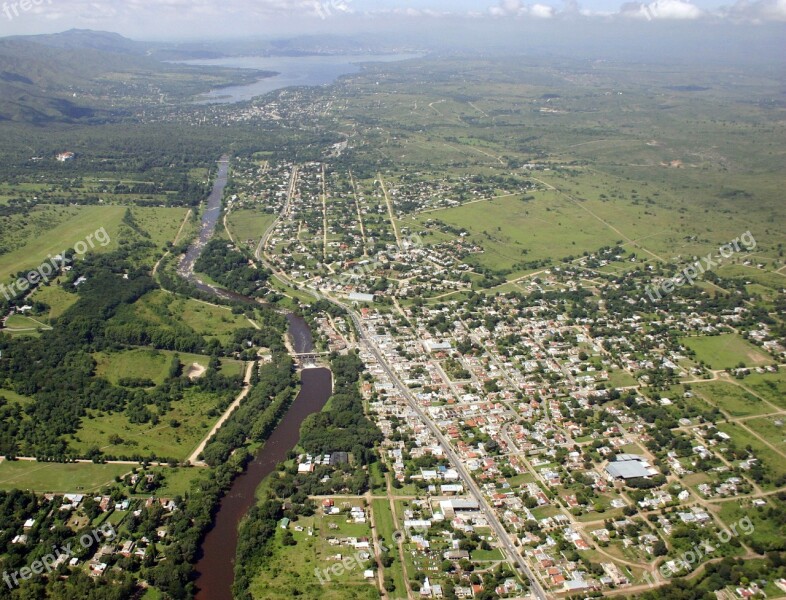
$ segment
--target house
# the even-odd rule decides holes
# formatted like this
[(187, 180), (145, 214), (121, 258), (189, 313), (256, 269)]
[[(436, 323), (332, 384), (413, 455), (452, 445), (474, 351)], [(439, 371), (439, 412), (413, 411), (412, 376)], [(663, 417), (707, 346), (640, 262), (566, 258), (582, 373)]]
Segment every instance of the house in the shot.
[(82, 494), (64, 494), (63, 498), (64, 502), (69, 502), (75, 509), (83, 501), (84, 497)]
[(119, 552), (122, 556), (126, 557), (130, 557), (136, 545), (134, 541), (128, 540), (123, 543)]
[(563, 581), (563, 590), (566, 592), (578, 592), (589, 588), (589, 584), (584, 580), (580, 578), (571, 579)]
[(346, 452), (334, 452), (330, 455), (329, 462), (330, 466), (336, 466), (349, 463), (349, 454)]
[(606, 575), (610, 578), (614, 585), (620, 586), (624, 585), (628, 585), (629, 581), (627, 577), (621, 571), (617, 565), (613, 563), (601, 563), (601, 567)]
[(411, 520), (404, 520), (404, 528), (407, 530), (424, 531), (430, 528), (432, 523), (428, 520), (416, 519)]

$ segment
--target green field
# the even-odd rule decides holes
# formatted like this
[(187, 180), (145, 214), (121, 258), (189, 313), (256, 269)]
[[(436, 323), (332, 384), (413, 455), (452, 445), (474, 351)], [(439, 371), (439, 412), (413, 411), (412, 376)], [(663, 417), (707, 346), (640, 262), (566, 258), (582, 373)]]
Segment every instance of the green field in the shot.
[(177, 297), (162, 291), (153, 291), (146, 295), (131, 307), (123, 309), (132, 312), (135, 318), (140, 318), (149, 323), (171, 329), (182, 329), (184, 325), (203, 337), (207, 340), (216, 339), (223, 344), (228, 343), (237, 329), (252, 327), (247, 319), (241, 315), (235, 315), (229, 309), (197, 300)]
[[(71, 447), (81, 452), (85, 452), (90, 448), (96, 446), (108, 455), (121, 456), (144, 456), (171, 457), (182, 461), (190, 454), (206, 434), (219, 416), (208, 416), (208, 412), (219, 404), (220, 398), (214, 394), (191, 389), (186, 391), (183, 400), (172, 403), (172, 410), (161, 418), (160, 422), (154, 425), (150, 422), (143, 424), (131, 423), (125, 414), (112, 413), (98, 414), (94, 412), (82, 420), (82, 425), (75, 435), (65, 437)], [(119, 436), (123, 442), (112, 444), (109, 436)], [(179, 424), (175, 427), (171, 422), (174, 418)], [(149, 407), (151, 412), (155, 413), (155, 407)]]
[(733, 278), (739, 277), (751, 282), (771, 292), (779, 290), (786, 286), (786, 277), (783, 273), (779, 273), (772, 271), (739, 264), (733, 265), (725, 265), (718, 269), (718, 274), (724, 277)]
[(609, 387), (628, 387), (638, 385), (636, 379), (625, 370), (617, 368), (614, 368), (609, 371)]
[[(131, 350), (109, 354), (101, 352), (94, 355), (97, 364), (96, 375), (104, 378), (117, 385), (120, 378), (143, 378), (152, 380), (156, 385), (161, 385), (168, 373), (173, 353), (169, 354), (159, 350), (147, 349), (135, 349)], [(189, 365), (192, 361), (184, 356), (180, 359)], [(208, 357), (203, 357), (199, 362), (206, 366), (203, 361)]]
[(60, 280), (56, 280), (50, 285), (40, 286), (33, 295), (33, 300), (41, 302), (50, 306), (50, 311), (46, 318), (51, 322), (60, 316), (78, 300), (78, 296), (74, 293), (70, 293), (63, 289), (59, 284)]
[[(53, 256), (75, 247), (80, 242), (87, 243), (87, 251), (104, 252), (115, 250), (118, 246), (123, 228), (122, 220), (127, 208), (123, 206), (59, 206), (39, 205), (32, 212), (30, 218), (14, 222), (0, 233), (0, 241), (15, 249), (0, 256), (0, 280), (4, 280), (21, 270), (36, 268)], [(185, 214), (185, 208), (147, 208), (133, 207), (132, 213), (140, 228), (148, 233), (151, 240), (159, 248), (173, 239)], [(111, 240), (102, 247), (101, 240), (88, 238), (103, 227)]]
[[(766, 470), (775, 479), (782, 477), (786, 474), (786, 458), (773, 450), (751, 433), (734, 423), (722, 423), (718, 425), (718, 429), (730, 435), (738, 448), (744, 448), (750, 446), (754, 453)], [(767, 484), (762, 486), (769, 490), (774, 487), (772, 484)]]
[(786, 423), (786, 413), (779, 416), (775, 417), (761, 417), (756, 419), (752, 419), (746, 422), (746, 425), (754, 431), (761, 437), (786, 455), (786, 428), (783, 423)]
[(695, 393), (689, 397), (681, 397), (675, 394), (668, 395), (669, 398), (673, 398), (673, 404), (665, 408), (677, 419), (685, 417), (690, 418), (694, 418), (700, 414), (707, 414), (712, 412), (715, 405), (707, 402), (700, 396)]
[[(164, 482), (162, 486), (156, 489), (155, 493), (159, 497), (173, 497), (178, 495), (184, 496), (195, 488), (202, 481), (211, 476), (211, 471), (206, 468), (199, 468), (193, 467), (183, 468), (161, 467), (151, 467), (148, 471), (162, 474), (164, 478)], [(148, 493), (143, 493), (144, 498), (150, 495)]]
[[(371, 536), (370, 527), (346, 524), (346, 515), (331, 517), (318, 514), (312, 517), (302, 518), (288, 525), (296, 542), (295, 546), (284, 546), (281, 542), (283, 531), (277, 528), (271, 556), (267, 558), (264, 566), (254, 578), (250, 587), (252, 597), (256, 600), (276, 600), (289, 597), (319, 598), (329, 600), (369, 600), (380, 597), (374, 581), (367, 581), (362, 576), (367, 561), (353, 561), (351, 568), (344, 568), (340, 574), (331, 573), (329, 569), (340, 562), (336, 557), (339, 553), (344, 557), (354, 557), (357, 551), (348, 546), (331, 545), (327, 540), (331, 537), (340, 538), (350, 536)], [(303, 526), (304, 532), (294, 531), (295, 526)], [(308, 527), (313, 528), (314, 536), (308, 536)], [(329, 523), (336, 525), (335, 529), (329, 528)], [(316, 569), (323, 582), (317, 576)], [(326, 576), (324, 569), (328, 569)]]
[(381, 470), (379, 462), (374, 462), (370, 467), (369, 472), (372, 490), (376, 493), (384, 493), (386, 489), (386, 481), (384, 475)]
[(78, 463), (42, 463), (31, 461), (1, 461), (0, 466), (0, 489), (27, 489), (39, 492), (67, 493), (72, 492), (95, 492), (99, 490), (105, 485), (112, 483), (115, 477), (124, 475), (132, 470), (133, 465)]
[(712, 404), (718, 407), (732, 417), (741, 417), (768, 413), (772, 411), (771, 407), (743, 389), (731, 383), (720, 381), (714, 381), (705, 383), (699, 383), (694, 385), (695, 392)]
[(536, 481), (535, 477), (530, 473), (529, 472), (516, 475), (507, 479), (507, 481), (513, 489), (529, 483), (532, 483)]
[(500, 561), (504, 559), (503, 553), (499, 549), (493, 548), (490, 550), (483, 550), (477, 549), (471, 553), (471, 561)]
[(394, 537), (394, 533), (399, 530), (394, 521), (389, 502), (387, 499), (373, 499), (372, 504), (378, 536), (381, 544), (390, 550), (390, 554), (394, 557), (394, 561), (391, 566), (385, 570), (385, 576), (391, 576), (396, 587), (393, 593), (394, 598), (406, 598), (406, 590), (404, 576), (404, 568), (400, 560), (398, 550), (398, 546)]
[(14, 391), (2, 388), (0, 388), (0, 397), (4, 398), (10, 402), (18, 403), (24, 405), (33, 402), (32, 398), (25, 396), (19, 394)]
[(227, 218), (227, 225), (232, 236), (237, 244), (251, 249), (255, 249), (262, 236), (275, 219), (276, 215), (265, 213), (258, 209), (241, 208), (232, 211)]
[[(536, 199), (525, 203), (520, 197), (506, 197), (423, 214), (410, 222), (402, 221), (420, 229), (431, 218), (470, 231), (468, 239), (484, 249), (483, 254), (471, 256), (467, 261), (471, 264), (476, 263), (494, 270), (513, 269), (514, 275), (524, 273), (526, 269), (515, 267), (518, 263), (547, 259), (556, 261), (569, 255), (579, 255), (585, 251), (593, 251), (604, 245), (611, 245), (621, 237), (595, 218), (591, 219), (572, 202), (553, 192), (547, 191), (536, 195)], [(428, 237), (429, 242), (441, 239), (440, 233), (435, 237)]]
[(744, 363), (748, 367), (754, 367), (773, 363), (772, 359), (765, 353), (740, 337), (736, 334), (723, 334), (716, 336), (687, 337), (680, 339), (681, 343), (694, 352), (696, 361), (703, 361), (712, 369), (727, 369), (736, 367), (739, 363)]
[[(24, 269), (37, 267), (47, 260), (49, 255), (54, 256), (68, 249), (103, 227), (111, 238), (111, 242), (105, 247), (96, 242), (94, 251), (108, 251), (116, 248), (122, 218), (126, 209), (120, 206), (106, 206), (60, 207), (40, 206), (33, 211), (33, 217), (13, 237), (10, 231), (0, 236), (4, 241), (10, 236), (15, 250), (0, 256), (0, 280), (4, 280), (12, 274)], [(47, 235), (41, 235), (45, 230)]]
[[(736, 531), (740, 540), (744, 543), (756, 541), (765, 547), (781, 547), (786, 536), (786, 526), (766, 517), (766, 508), (760, 509), (753, 507), (748, 504), (743, 505), (740, 501), (731, 500), (722, 504), (719, 514), (720, 518), (732, 534)], [(769, 507), (775, 506), (770, 502)]]
[(169, 307), (175, 314), (179, 314), (182, 321), (191, 327), (199, 334), (209, 339), (214, 337), (225, 343), (230, 340), (234, 331), (238, 329), (252, 327), (247, 319), (241, 315), (236, 315), (224, 307), (217, 306), (190, 299), (179, 299)]
[(13, 314), (7, 319), (6, 323), (7, 331), (12, 333), (14, 332), (35, 331), (39, 329), (44, 330), (50, 329), (49, 325), (42, 322), (36, 317), (30, 317), (19, 314)]
[[(96, 376), (103, 377), (115, 385), (123, 377), (150, 379), (157, 385), (162, 384), (168, 373), (173, 357), (178, 356), (186, 375), (189, 367), (194, 364), (207, 368), (211, 358), (202, 354), (193, 354), (186, 352), (176, 352), (169, 350), (158, 350), (147, 348), (134, 348), (136, 349), (110, 353), (99, 352), (94, 355), (97, 364), (96, 369)], [(243, 362), (222, 357), (220, 373), (231, 377), (243, 374)]]
[[(125, 351), (109, 353), (98, 353), (94, 355), (97, 364), (96, 375), (104, 378), (117, 385), (120, 378), (143, 378), (152, 380), (157, 386), (163, 383), (167, 375), (174, 356), (178, 355), (186, 373), (191, 365), (198, 364), (207, 369), (211, 357), (204, 355), (152, 349), (133, 349)], [(243, 370), (243, 362), (224, 358), (221, 362), (221, 373), (228, 376), (234, 376), (241, 375)]]
[(776, 373), (768, 373), (762, 374), (754, 373), (744, 379), (742, 384), (752, 390), (757, 394), (782, 409), (786, 410), (786, 371), (782, 370)]
[(183, 207), (177, 208), (145, 207), (133, 207), (132, 212), (135, 219), (141, 228), (149, 234), (151, 239), (159, 249), (167, 243), (174, 240), (181, 226), (188, 209)]
[[(696, 255), (703, 255), (738, 237), (748, 229), (755, 231), (760, 247), (765, 239), (765, 233), (758, 227), (756, 219), (765, 219), (777, 192), (773, 181), (742, 176), (739, 185), (746, 185), (759, 196), (755, 206), (745, 205), (732, 197), (718, 198), (722, 194), (713, 178), (682, 170), (664, 168), (657, 164), (658, 158), (649, 155), (654, 168), (632, 168), (623, 164), (608, 164), (604, 158), (609, 157), (614, 163), (621, 158), (620, 153), (629, 154), (636, 151), (652, 152), (652, 146), (631, 140), (631, 144), (585, 145), (580, 153), (591, 152), (593, 167), (571, 171), (554, 170), (537, 174), (537, 178), (576, 199), (581, 199), (587, 216), (603, 219), (627, 237), (624, 247), (649, 261), (658, 256), (666, 260), (681, 261)], [(715, 208), (736, 216), (732, 219), (706, 220), (706, 209), (714, 204)], [(705, 187), (686, 194), (685, 187), (704, 177)], [(749, 255), (748, 251), (732, 256), (733, 262)], [(766, 232), (767, 241), (773, 241), (773, 232)], [(732, 269), (738, 266), (727, 263)]]
[(374, 499), (372, 505), (378, 535), (381, 543), (388, 547), (394, 542), (393, 535), (397, 530), (390, 507), (388, 499)]

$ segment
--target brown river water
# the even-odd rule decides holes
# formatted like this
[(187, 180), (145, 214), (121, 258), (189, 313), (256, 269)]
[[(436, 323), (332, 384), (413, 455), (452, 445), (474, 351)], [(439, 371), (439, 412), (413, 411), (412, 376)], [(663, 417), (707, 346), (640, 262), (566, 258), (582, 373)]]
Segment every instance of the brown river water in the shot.
[(263, 479), (273, 472), (277, 464), (285, 459), (287, 452), (295, 446), (299, 438), (300, 426), (307, 416), (322, 409), (332, 392), (332, 373), (326, 368), (303, 369), (301, 374), (302, 388), (289, 410), (255, 458), (248, 466), (245, 472), (235, 479), (230, 490), (222, 500), (215, 518), (214, 527), (208, 533), (201, 546), (202, 556), (197, 565), (198, 576), (196, 583), (199, 590), (196, 596), (197, 600), (232, 600), (231, 590), (234, 579), (235, 556), (238, 539), (238, 524), (255, 502), (255, 490)]

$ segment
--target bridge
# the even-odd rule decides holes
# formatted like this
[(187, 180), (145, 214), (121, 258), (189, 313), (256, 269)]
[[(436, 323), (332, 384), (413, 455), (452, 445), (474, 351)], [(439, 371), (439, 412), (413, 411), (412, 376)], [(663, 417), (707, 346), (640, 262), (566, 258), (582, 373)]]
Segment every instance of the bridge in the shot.
[(330, 352), (308, 352), (304, 353), (297, 353), (291, 354), (294, 360), (304, 368), (312, 368), (318, 366), (319, 357), (329, 355)]

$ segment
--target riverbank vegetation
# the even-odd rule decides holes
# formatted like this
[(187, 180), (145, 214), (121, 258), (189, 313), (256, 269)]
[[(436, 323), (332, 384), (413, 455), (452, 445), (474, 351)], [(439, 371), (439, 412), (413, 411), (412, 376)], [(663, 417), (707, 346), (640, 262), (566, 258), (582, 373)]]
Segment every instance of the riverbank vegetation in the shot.
[(261, 366), (254, 373), (254, 387), (240, 406), (235, 409), (227, 421), (210, 440), (201, 455), (209, 466), (216, 466), (225, 462), (235, 449), (250, 442), (254, 443), (263, 442), (272, 432), (294, 397), (296, 389), (292, 359), (286, 353), (275, 353), (272, 362)]
[(374, 445), (382, 440), (382, 436), (378, 428), (364, 413), (362, 398), (358, 386), (364, 367), (363, 362), (356, 353), (352, 352), (345, 355), (336, 355), (330, 360), (334, 379), (334, 392), (326, 409), (307, 418), (301, 429), (300, 445), (306, 452), (317, 455), (335, 452), (351, 452), (358, 465), (366, 465), (375, 461)]
[[(365, 416), (359, 389), (360, 378), (364, 368), (363, 362), (355, 352), (344, 355), (332, 355), (330, 365), (334, 379), (334, 391), (324, 410), (307, 417), (302, 426), (299, 448), (313, 455), (347, 456), (334, 464), (317, 467), (313, 472), (300, 473), (293, 459), (298, 452), (290, 452), (290, 460), (280, 466), (267, 483), (265, 497), (255, 506), (241, 525), (237, 556), (243, 558), (237, 562), (233, 592), (235, 597), (247, 600), (252, 598), (250, 587), (257, 573), (276, 552), (275, 543), (292, 544), (292, 534), (276, 535), (278, 521), (284, 517), (294, 521), (314, 514), (315, 506), (309, 496), (339, 493), (361, 495), (369, 489), (368, 466), (378, 460), (375, 446), (382, 438), (377, 426)], [(364, 597), (364, 587), (356, 591)]]
[(208, 243), (199, 259), (195, 264), (194, 268), (197, 273), (206, 273), (212, 280), (237, 293), (249, 296), (264, 295), (264, 285), (269, 277), (269, 272), (249, 263), (249, 258), (239, 251), (230, 247), (225, 240), (215, 239)]

